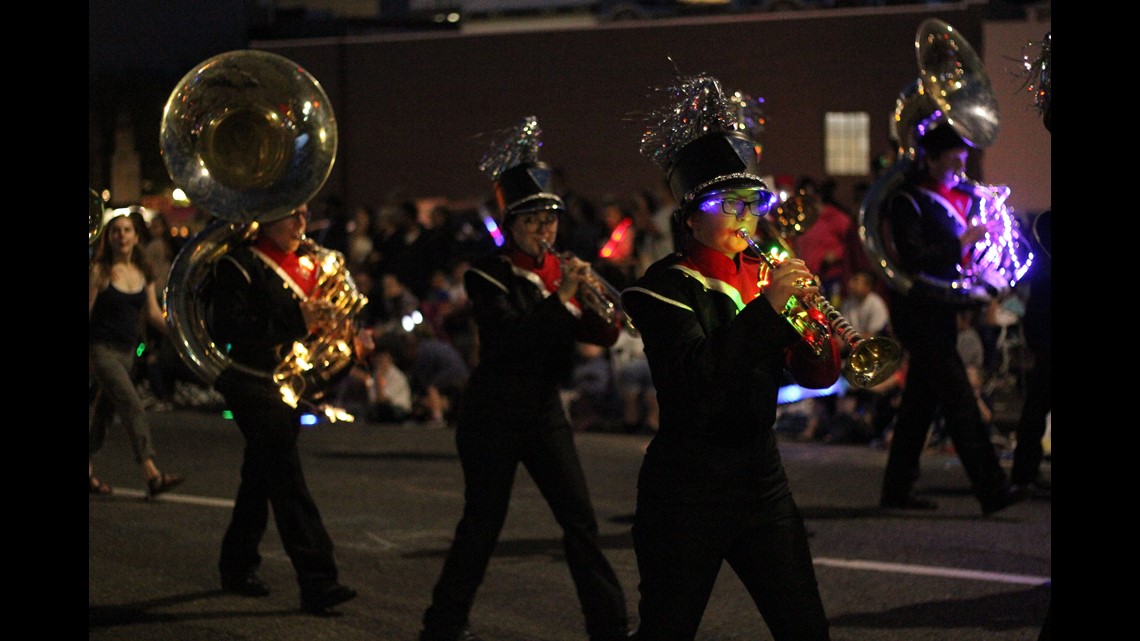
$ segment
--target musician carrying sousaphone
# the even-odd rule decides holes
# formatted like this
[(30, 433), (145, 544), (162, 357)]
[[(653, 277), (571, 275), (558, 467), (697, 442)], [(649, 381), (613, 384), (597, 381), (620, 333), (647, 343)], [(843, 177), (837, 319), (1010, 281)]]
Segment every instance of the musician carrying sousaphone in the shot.
[(160, 134), (168, 172), (198, 206), (214, 214), (218, 219), (189, 241), (173, 262), (166, 293), (168, 323), (177, 336), (180, 355), (198, 376), (222, 394), (244, 441), (240, 483), (217, 563), (224, 592), (247, 597), (266, 597), (272, 589), (258, 574), (270, 512), (295, 573), (302, 610), (319, 616), (358, 596), (355, 590), (340, 583), (333, 543), (305, 479), (298, 448), (302, 418), (356, 359), (365, 358), (374, 346), (369, 331), (356, 328), (354, 316), (367, 301), (356, 289), (340, 252), (321, 247), (306, 237), (308, 203), (327, 178), (336, 154), (336, 127), (329, 100), (317, 80), (292, 61), (266, 51), (240, 50), (217, 55), (189, 71), (169, 97)]
[[(956, 302), (917, 286), (904, 294), (893, 288), (887, 293), (893, 331), (909, 354), (908, 374), (895, 426), (880, 499), (883, 507), (909, 509), (935, 509), (937, 504), (912, 492), (919, 470), (919, 459), (936, 412), (941, 412), (948, 433), (986, 515), (1010, 505), (1009, 487), (981, 415), (965, 366), (957, 350), (957, 314), (968, 308), (983, 304), (966, 298)], [(885, 202), (884, 220), (891, 228), (899, 262), (904, 268), (951, 279), (957, 275), (964, 256), (988, 231), (985, 225), (970, 224), (970, 212), (979, 206), (978, 194), (959, 187), (959, 178), (971, 146), (948, 126), (940, 126), (919, 140), (917, 161), (904, 186)]]
[[(900, 140), (913, 144), (886, 179), (892, 185), (863, 208), (873, 207), (890, 239), (892, 267), (907, 278), (891, 280), (888, 302), (893, 330), (909, 355), (908, 373), (894, 428), (879, 501), (885, 509), (936, 510), (936, 503), (915, 493), (922, 453), (931, 423), (939, 413), (985, 516), (1016, 502), (981, 415), (975, 391), (957, 347), (957, 316), (964, 310), (983, 305), (996, 286), (1010, 287), (1028, 266), (1029, 260), (1023, 260), (997, 241), (1017, 238), (1007, 216), (993, 216), (993, 207), (1002, 203), (1009, 190), (988, 188), (965, 179), (964, 171), (971, 150), (988, 145), (996, 135), (996, 111), (985, 75), (968, 44), (944, 22), (930, 19), (920, 27), (917, 39), (923, 81), (941, 77), (938, 72), (957, 74), (952, 84), (960, 93), (928, 91), (913, 94), (914, 99), (933, 93), (951, 97), (942, 104), (901, 103), (897, 112)], [(1012, 269), (992, 270), (995, 255), (1011, 264)], [(970, 114), (990, 114), (989, 121), (970, 121)], [(984, 109), (968, 108), (968, 100), (987, 102)]]

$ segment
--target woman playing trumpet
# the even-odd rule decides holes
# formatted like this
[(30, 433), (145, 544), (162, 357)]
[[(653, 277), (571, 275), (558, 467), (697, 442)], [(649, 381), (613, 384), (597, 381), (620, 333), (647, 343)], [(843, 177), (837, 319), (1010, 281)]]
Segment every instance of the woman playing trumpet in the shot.
[(680, 106), (663, 109), (665, 121), (644, 138), (643, 150), (665, 170), (678, 204), (673, 217), (675, 254), (655, 262), (621, 299), (643, 338), (660, 409), (659, 430), (649, 445), (640, 471), (633, 536), (640, 577), (639, 641), (689, 641), (695, 638), (722, 564), (726, 561), (749, 592), (775, 641), (827, 641), (829, 628), (818, 589), (803, 519), (791, 493), (773, 433), (779, 387), (793, 379), (804, 387), (823, 388), (835, 383), (841, 370), (836, 340), (825, 332), (818, 356), (783, 314), (790, 303), (816, 295), (815, 278), (799, 259), (787, 259), (763, 274), (759, 258), (744, 252), (750, 245), (738, 230), (755, 233), (757, 222), (776, 201), (758, 174), (753, 141), (732, 128), (683, 127), (727, 106), (717, 80), (704, 76), (682, 81)]
[(472, 304), (480, 341), (479, 360), (469, 379), (458, 413), (456, 444), (464, 474), (466, 502), (453, 541), (424, 617), (420, 641), (477, 641), (467, 626), (469, 612), (506, 518), (514, 478), (520, 462), (527, 469), (562, 528), (565, 556), (585, 617), (585, 628), (591, 641), (615, 641), (627, 637), (627, 607), (619, 580), (599, 547), (597, 521), (559, 391), (571, 372), (577, 341), (609, 347), (617, 340), (620, 325), (609, 323), (580, 302), (584, 281), (590, 277), (589, 264), (577, 258), (552, 256), (545, 248), (555, 242), (563, 200), (550, 190), (550, 167), (536, 161), (539, 130), (532, 116), (485, 157), (482, 166), (493, 180), (507, 243), (497, 251), (475, 262), (465, 275), (465, 288)]

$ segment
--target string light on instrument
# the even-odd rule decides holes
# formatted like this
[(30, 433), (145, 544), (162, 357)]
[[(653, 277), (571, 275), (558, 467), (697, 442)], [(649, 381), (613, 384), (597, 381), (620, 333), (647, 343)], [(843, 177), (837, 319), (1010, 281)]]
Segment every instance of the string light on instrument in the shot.
[[(862, 389), (873, 387), (884, 381), (896, 371), (901, 361), (902, 349), (898, 341), (882, 336), (865, 337), (859, 334), (825, 297), (816, 295), (809, 300), (800, 301), (796, 296), (790, 296), (782, 314), (818, 357), (825, 353), (824, 348), (830, 340), (832, 328), (847, 344), (852, 350), (843, 369), (844, 378), (853, 386)], [(737, 232), (738, 236), (745, 240), (770, 270), (779, 265), (770, 258), (770, 254), (758, 245), (746, 228), (740, 228)]]
[(774, 245), (764, 252), (767, 260), (763, 260), (758, 272), (758, 285), (761, 290), (770, 283), (769, 274), (770, 276), (770, 265), (778, 264), (787, 258), (788, 252), (778, 245)]
[(964, 275), (963, 282), (971, 283), (978, 282), (998, 292), (1014, 287), (1026, 274), (1034, 262), (1034, 255), (1021, 240), (1020, 224), (1006, 203), (1012, 189), (1004, 185), (988, 185), (971, 181), (967, 183), (979, 199), (979, 214), (975, 223), (986, 226), (988, 232), (973, 245), (967, 270), (959, 269)]

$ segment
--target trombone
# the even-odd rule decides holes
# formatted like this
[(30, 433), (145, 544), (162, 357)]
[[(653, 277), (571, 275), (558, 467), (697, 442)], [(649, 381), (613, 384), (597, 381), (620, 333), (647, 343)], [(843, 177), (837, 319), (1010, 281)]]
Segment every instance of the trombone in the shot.
[[(815, 306), (809, 310), (794, 295), (788, 302), (784, 315), (818, 355), (822, 353), (822, 345), (830, 336), (830, 327), (850, 346), (851, 351), (843, 370), (844, 377), (853, 387), (861, 389), (874, 387), (888, 378), (901, 364), (902, 348), (898, 342), (888, 337), (878, 336), (867, 338), (859, 334), (825, 297), (817, 294), (807, 302)], [(737, 229), (737, 235), (745, 240), (769, 269), (774, 269), (777, 265), (752, 237), (747, 228)], [(816, 320), (821, 312), (827, 323)]]

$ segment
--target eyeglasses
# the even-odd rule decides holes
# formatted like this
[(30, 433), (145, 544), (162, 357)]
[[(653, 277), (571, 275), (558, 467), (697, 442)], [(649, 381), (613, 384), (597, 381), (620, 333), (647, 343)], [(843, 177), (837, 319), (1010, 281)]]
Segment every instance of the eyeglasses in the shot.
[(524, 215), (520, 218), (527, 231), (535, 231), (542, 227), (551, 226), (558, 222), (558, 218), (556, 214), (551, 213), (543, 216), (535, 215)]
[(759, 217), (765, 215), (775, 203), (776, 197), (771, 192), (759, 191), (757, 200), (745, 200), (732, 196), (714, 196), (703, 201), (698, 207), (705, 213), (730, 215), (738, 218), (746, 212), (750, 212), (754, 216)]

